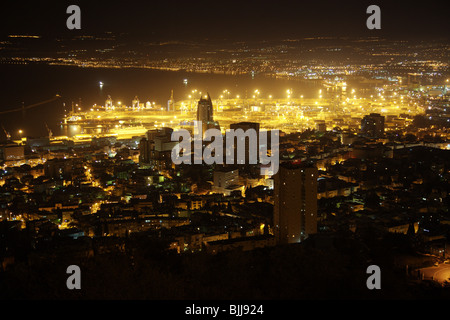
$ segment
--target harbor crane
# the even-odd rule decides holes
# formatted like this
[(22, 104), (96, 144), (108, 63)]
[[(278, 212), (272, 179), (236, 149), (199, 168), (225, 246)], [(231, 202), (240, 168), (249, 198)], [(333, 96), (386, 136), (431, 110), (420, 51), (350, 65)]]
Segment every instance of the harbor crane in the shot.
[(11, 136), (9, 132), (8, 133), (2, 124), (2, 128), (5, 134), (7, 140), (11, 140)]

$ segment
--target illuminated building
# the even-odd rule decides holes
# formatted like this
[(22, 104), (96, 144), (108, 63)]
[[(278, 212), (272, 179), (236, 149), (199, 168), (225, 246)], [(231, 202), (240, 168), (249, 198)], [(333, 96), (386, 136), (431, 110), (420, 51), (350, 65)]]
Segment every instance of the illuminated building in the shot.
[(171, 135), (174, 129), (165, 127), (166, 128), (161, 128), (147, 131), (146, 136), (140, 140), (139, 146), (140, 152), (139, 161), (142, 163), (151, 165), (155, 168), (162, 170), (168, 168), (172, 165), (171, 156), (171, 152), (173, 148), (177, 143), (176, 141), (171, 141)]
[(202, 121), (203, 124), (205, 124), (213, 122), (213, 107), (211, 99), (209, 95), (209, 93), (206, 98), (202, 97), (200, 99), (198, 103), (197, 112), (197, 121)]
[(0, 160), (7, 161), (14, 161), (23, 160), (24, 158), (24, 147), (25, 146), (12, 143), (6, 143), (8, 144), (0, 145)]
[(206, 97), (201, 97), (198, 103), (197, 110), (197, 121), (201, 121), (202, 125), (202, 132), (204, 132), (208, 129), (213, 128), (219, 129), (220, 131), (220, 127), (217, 121), (214, 121), (213, 116), (213, 106), (212, 101), (209, 94), (208, 93)]
[(152, 156), (152, 151), (154, 154), (154, 145), (153, 141), (150, 141), (145, 137), (140, 140), (139, 147), (139, 152), (140, 150), (139, 157), (139, 162), (147, 164), (150, 163), (150, 160)]
[(235, 168), (229, 167), (221, 167), (215, 169), (213, 175), (213, 186), (215, 191), (225, 193), (224, 190), (237, 185), (239, 184), (239, 170)]
[(167, 111), (175, 111), (175, 107), (174, 102), (175, 104), (173, 93), (173, 89), (171, 92), (171, 96), (169, 100), (168, 101), (167, 107)]
[(138, 109), (140, 105), (140, 102), (137, 96), (132, 100), (132, 108), (134, 109)]
[(147, 131), (146, 136), (146, 137), (149, 141), (153, 141), (154, 145), (154, 149), (157, 151), (171, 151), (173, 147), (177, 144), (177, 142), (171, 140), (171, 136), (173, 131), (173, 129), (168, 127), (162, 127), (164, 128), (160, 128), (152, 130)]
[[(235, 130), (242, 129), (246, 134), (247, 130), (249, 133), (254, 132), (255, 136), (256, 143), (253, 147), (256, 149), (252, 150), (256, 155), (256, 160), (260, 159), (259, 158), (259, 138), (260, 124), (255, 122), (241, 122), (230, 124), (230, 129)], [(234, 151), (235, 163), (237, 163), (237, 157), (238, 153), (237, 146), (241, 144), (241, 143), (245, 144), (245, 164), (249, 164), (250, 154), (250, 144), (249, 137), (247, 140), (245, 135), (239, 135), (236, 139), (245, 140), (247, 141), (238, 141), (234, 146)], [(253, 129), (249, 131), (249, 129)]]
[(384, 133), (384, 129), (385, 117), (377, 113), (371, 113), (370, 115), (366, 115), (361, 121), (361, 133), (370, 137), (383, 137)]
[(309, 235), (317, 233), (317, 186), (318, 168), (306, 165), (281, 164), (278, 172), (274, 177), (274, 233), (278, 243), (296, 243), (306, 239)]
[(113, 107), (113, 101), (111, 97), (111, 96), (108, 95), (108, 97), (106, 101), (105, 102), (105, 109), (112, 109)]
[(326, 132), (326, 122), (323, 120), (316, 120), (316, 130), (320, 132)]
[(45, 162), (44, 167), (45, 176), (59, 180), (64, 178), (64, 176), (69, 175), (71, 176), (73, 171), (73, 164), (72, 159), (63, 159), (55, 158), (49, 160)]

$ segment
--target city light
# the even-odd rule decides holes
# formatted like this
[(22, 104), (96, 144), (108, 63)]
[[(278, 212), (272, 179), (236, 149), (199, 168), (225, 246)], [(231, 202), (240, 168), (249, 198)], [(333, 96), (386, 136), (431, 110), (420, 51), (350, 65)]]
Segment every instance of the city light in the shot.
[[(64, 32), (64, 23), (45, 36), (34, 36), (50, 18), (38, 5), (28, 10), (41, 19), (30, 20), (9, 7), (2, 25), (8, 38), (1, 42), (2, 103), (0, 110), (0, 272), (3, 298), (133, 299), (194, 301), (188, 308), (165, 308), (178, 319), (184, 315), (225, 318), (251, 310), (240, 298), (259, 304), (257, 299), (298, 301), (306, 299), (348, 298), (377, 299), (450, 297), (449, 233), (450, 104), (448, 47), (445, 24), (446, 10), (427, 5), (409, 7), (408, 14), (397, 14), (392, 6), (382, 6), (384, 17), (395, 17), (396, 24), (382, 22), (382, 31), (369, 29), (371, 15), (364, 6), (347, 11), (346, 4), (299, 1), (287, 6), (219, 3), (212, 2), (203, 7), (192, 1), (171, 6), (129, 2), (107, 8), (95, 2), (81, 4), (83, 32)], [(64, 273), (69, 266), (80, 266), (82, 289), (69, 287), (76, 274)], [(230, 299), (229, 307), (219, 308), (200, 300)], [(76, 19), (72, 14), (57, 9), (51, 19)], [(20, 22), (24, 35), (16, 35), (10, 21)], [(274, 310), (274, 318), (285, 319), (283, 307)]]

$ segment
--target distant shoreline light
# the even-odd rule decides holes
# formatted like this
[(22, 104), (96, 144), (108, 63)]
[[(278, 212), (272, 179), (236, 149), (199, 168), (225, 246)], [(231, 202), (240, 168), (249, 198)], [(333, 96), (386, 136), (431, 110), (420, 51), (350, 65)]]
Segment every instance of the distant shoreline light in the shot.
[(41, 36), (37, 35), (8, 35), (9, 38), (41, 38)]

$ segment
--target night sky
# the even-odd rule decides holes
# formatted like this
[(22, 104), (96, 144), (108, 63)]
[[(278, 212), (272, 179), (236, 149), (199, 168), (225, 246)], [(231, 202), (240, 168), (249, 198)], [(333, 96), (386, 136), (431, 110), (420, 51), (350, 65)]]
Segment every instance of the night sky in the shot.
[[(131, 38), (141, 39), (182, 40), (209, 38), (242, 40), (293, 38), (317, 36), (360, 37), (372, 36), (399, 39), (424, 39), (448, 37), (448, 7), (444, 1), (429, 1), (420, 3), (409, 1), (347, 1), (266, 1), (183, 1), (179, 0), (175, 1), (67, 1), (22, 1), (18, 3), (2, 4), (0, 23), (2, 36), (14, 33), (24, 33), (51, 36), (65, 34), (99, 34), (107, 31), (128, 33)], [(81, 21), (82, 29), (70, 31), (66, 28), (66, 8), (72, 4), (78, 4), (81, 9)], [(367, 30), (366, 25), (367, 14), (366, 8), (372, 4), (380, 5), (382, 30)]]

